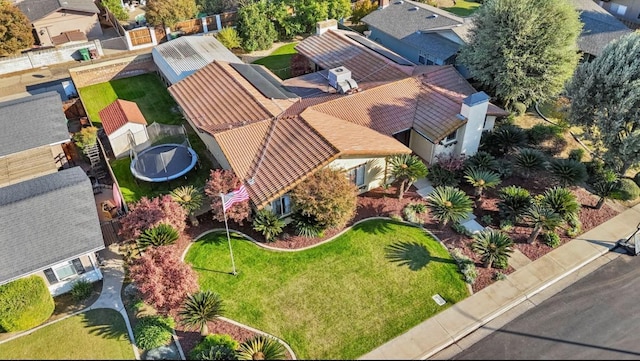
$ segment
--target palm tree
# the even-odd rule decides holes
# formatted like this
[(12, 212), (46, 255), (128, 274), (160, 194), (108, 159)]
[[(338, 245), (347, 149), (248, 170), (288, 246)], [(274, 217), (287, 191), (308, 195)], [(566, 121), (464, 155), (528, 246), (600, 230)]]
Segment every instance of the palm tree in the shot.
[(528, 190), (518, 186), (509, 186), (500, 189), (499, 196), (501, 200), (498, 204), (498, 206), (501, 217), (510, 220), (514, 223), (518, 221), (530, 205), (532, 201), (532, 198)]
[(465, 171), (464, 178), (473, 186), (475, 190), (474, 194), (479, 200), (482, 196), (483, 190), (487, 188), (492, 188), (496, 186), (501, 182), (500, 177), (498, 174), (490, 170), (474, 168), (470, 168)]
[(137, 245), (139, 250), (143, 251), (150, 246), (156, 247), (169, 245), (174, 244), (179, 237), (179, 232), (174, 228), (168, 224), (161, 223), (155, 227), (144, 230), (137, 240)]
[(513, 241), (503, 232), (491, 229), (476, 234), (474, 237), (475, 239), (471, 246), (473, 251), (480, 255), (485, 268), (491, 268), (495, 264), (499, 264), (508, 265), (508, 259), (513, 251)]
[(189, 215), (189, 219), (192, 225), (196, 226), (198, 225), (198, 221), (194, 213), (197, 210), (202, 206), (203, 199), (203, 195), (198, 189), (191, 185), (182, 186), (175, 189), (170, 192), (171, 198), (183, 207), (188, 214)]
[(431, 210), (433, 217), (441, 222), (441, 227), (444, 228), (448, 222), (456, 223), (465, 219), (472, 210), (473, 201), (460, 189), (448, 186), (438, 186), (427, 198), (427, 204)]
[(178, 313), (181, 318), (181, 322), (185, 327), (194, 328), (199, 328), (202, 336), (206, 336), (209, 333), (207, 323), (216, 319), (222, 315), (223, 311), (222, 301), (219, 294), (209, 291), (201, 291), (192, 295), (188, 295), (184, 303), (182, 308)]
[(406, 154), (392, 156), (389, 160), (391, 167), (390, 175), (396, 180), (400, 182), (398, 193), (398, 199), (402, 199), (404, 193), (411, 185), (414, 182), (418, 179), (426, 176), (428, 172), (426, 165), (422, 161), (421, 159), (414, 155)]
[(596, 182), (592, 187), (595, 195), (600, 197), (595, 207), (598, 210), (602, 208), (606, 199), (612, 199), (613, 196), (618, 188), (617, 183), (617, 179), (613, 181), (604, 181)]
[(582, 183), (587, 180), (588, 176), (585, 164), (574, 159), (552, 159), (549, 164), (549, 169), (556, 180), (564, 187), (576, 185)]
[(526, 178), (530, 177), (533, 172), (537, 170), (541, 170), (545, 168), (546, 156), (540, 151), (535, 149), (527, 148), (522, 148), (518, 153), (514, 155), (514, 160), (513, 164), (519, 171), (522, 176)]
[(559, 214), (564, 221), (568, 221), (577, 219), (579, 210), (581, 206), (576, 197), (568, 188), (555, 187), (545, 191), (541, 203), (549, 208), (554, 212)]
[(238, 350), (238, 360), (279, 360), (284, 359), (285, 353), (285, 348), (278, 340), (272, 337), (262, 335), (258, 335), (248, 340), (241, 344)]
[(533, 229), (527, 241), (530, 244), (535, 241), (542, 230), (553, 232), (563, 221), (561, 216), (548, 207), (538, 202), (533, 202), (524, 215), (524, 219), (532, 225)]
[(271, 242), (274, 238), (282, 232), (284, 225), (284, 221), (271, 211), (264, 209), (258, 211), (254, 219), (253, 224), (253, 229), (263, 234), (267, 242)]

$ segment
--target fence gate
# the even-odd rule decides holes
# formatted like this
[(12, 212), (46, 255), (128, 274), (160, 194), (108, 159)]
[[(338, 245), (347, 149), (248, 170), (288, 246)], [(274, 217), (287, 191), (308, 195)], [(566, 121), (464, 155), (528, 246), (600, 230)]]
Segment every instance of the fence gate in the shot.
[(137, 29), (131, 30), (130, 29), (129, 34), (131, 41), (132, 46), (136, 46), (140, 45), (151, 44), (152, 42), (151, 34), (148, 28), (139, 28), (141, 29)]

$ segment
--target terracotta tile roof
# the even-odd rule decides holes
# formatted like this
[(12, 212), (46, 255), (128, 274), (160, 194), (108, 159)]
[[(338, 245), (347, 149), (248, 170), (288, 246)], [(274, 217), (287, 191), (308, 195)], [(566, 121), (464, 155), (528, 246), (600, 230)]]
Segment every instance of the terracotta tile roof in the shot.
[(387, 81), (405, 78), (412, 74), (414, 66), (408, 66), (400, 65), (344, 35), (351, 32), (339, 30), (329, 30), (323, 34), (310, 36), (296, 45), (296, 50), (324, 69), (330, 69), (340, 66), (344, 66), (352, 72), (352, 78), (359, 83), (374, 81)]
[(311, 109), (308, 109), (300, 114), (303, 119), (334, 146), (339, 151), (341, 156), (346, 155), (382, 156), (394, 154), (409, 154), (413, 151), (390, 136), (384, 135), (369, 128), (358, 125)]
[(120, 99), (118, 99), (103, 109), (99, 111), (99, 116), (101, 120), (104, 131), (108, 136), (124, 125), (129, 122), (145, 125), (148, 125), (143, 115), (135, 102), (128, 101)]
[(170, 93), (182, 108), (185, 114), (193, 123), (197, 127), (212, 133), (250, 123), (275, 117), (294, 102), (287, 100), (273, 101), (263, 95), (248, 81), (226, 62), (214, 61), (182, 80), (168, 88)]
[(64, 44), (70, 42), (78, 42), (82, 41), (86, 42), (88, 40), (85, 34), (79, 30), (73, 30), (71, 31), (62, 32), (60, 35), (51, 37), (51, 40), (54, 45), (59, 45)]
[(417, 103), (413, 125), (414, 130), (420, 133), (432, 142), (437, 143), (466, 123), (466, 118), (458, 115), (461, 109), (461, 104), (451, 99), (443, 94), (428, 87), (424, 87), (424, 91), (419, 95)]
[(290, 116), (256, 123), (219, 133), (214, 135), (223, 152), (229, 161), (231, 167), (239, 178), (246, 180), (253, 178), (254, 183), (247, 186), (252, 201), (259, 209), (270, 201), (285, 193), (315, 171), (329, 163), (338, 156), (339, 151), (317, 133), (309, 124), (297, 116)]

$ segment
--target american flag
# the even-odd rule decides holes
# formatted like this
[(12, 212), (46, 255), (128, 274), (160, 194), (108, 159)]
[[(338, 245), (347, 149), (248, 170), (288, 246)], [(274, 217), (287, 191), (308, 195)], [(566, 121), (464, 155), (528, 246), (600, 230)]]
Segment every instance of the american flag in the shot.
[(229, 193), (221, 195), (222, 199), (223, 207), (223, 212), (230, 208), (235, 203), (244, 201), (249, 199), (249, 195), (244, 185), (241, 185), (239, 188)]

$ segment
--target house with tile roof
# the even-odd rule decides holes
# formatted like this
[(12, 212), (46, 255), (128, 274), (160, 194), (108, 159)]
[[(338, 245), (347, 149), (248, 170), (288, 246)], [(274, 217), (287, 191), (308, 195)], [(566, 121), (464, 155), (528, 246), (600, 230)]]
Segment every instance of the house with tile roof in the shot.
[[(463, 18), (429, 5), (409, 0), (382, 0), (380, 8), (364, 17), (362, 21), (367, 24), (371, 32), (368, 38), (381, 44), (416, 64), (437, 65), (453, 64), (468, 79), (471, 75), (464, 66), (456, 61), (457, 54), (461, 47), (470, 40), (470, 31), (473, 26), (473, 16)], [(608, 43), (630, 32), (628, 28), (613, 16), (601, 8), (592, 0), (569, 0), (580, 13), (580, 19), (584, 26), (578, 40), (579, 50), (588, 58), (598, 56)]]
[(428, 162), (443, 154), (475, 154), (483, 130), (492, 128), (495, 117), (506, 115), (505, 111), (491, 104), (486, 94), (476, 92), (453, 66), (415, 66), (402, 57), (363, 38), (351, 39), (350, 34), (330, 27), (319, 27), (321, 34), (310, 37), (298, 44), (297, 49), (318, 67), (320, 71), (283, 81), (262, 66), (215, 61), (168, 88), (187, 120), (191, 124), (223, 169), (231, 169), (245, 183), (254, 206), (258, 209), (268, 207), (281, 216), (291, 211), (287, 192), (316, 171), (324, 167), (344, 169), (362, 193), (391, 182), (388, 175), (387, 158), (392, 155), (416, 153)]
[[(61, 41), (59, 36), (66, 33), (75, 34), (76, 30), (84, 34), (87, 38), (91, 39), (102, 35), (102, 30), (99, 21), (98, 16), (100, 12), (93, 0), (22, 0), (15, 5), (24, 13), (31, 23), (34, 31), (35, 40), (37, 44), (44, 47), (56, 45), (54, 41)], [(81, 39), (80, 35), (75, 35), (75, 39)]]
[(67, 120), (64, 114), (61, 97), (55, 90), (43, 93), (0, 102), (0, 145), (0, 187), (48, 174), (55, 173), (60, 168), (66, 165), (69, 158), (65, 153), (63, 146), (72, 140), (67, 128)]
[(113, 152), (116, 157), (128, 154), (131, 142), (138, 145), (148, 141), (149, 137), (146, 130), (147, 122), (136, 103), (131, 101), (118, 99), (99, 111), (99, 115), (104, 131), (108, 138)]
[(0, 285), (31, 275), (38, 275), (44, 279), (53, 296), (70, 291), (73, 283), (80, 279), (92, 282), (102, 279), (102, 275), (95, 257), (95, 252), (104, 248), (104, 244), (90, 180), (79, 166), (9, 185), (0, 188), (0, 229)]

